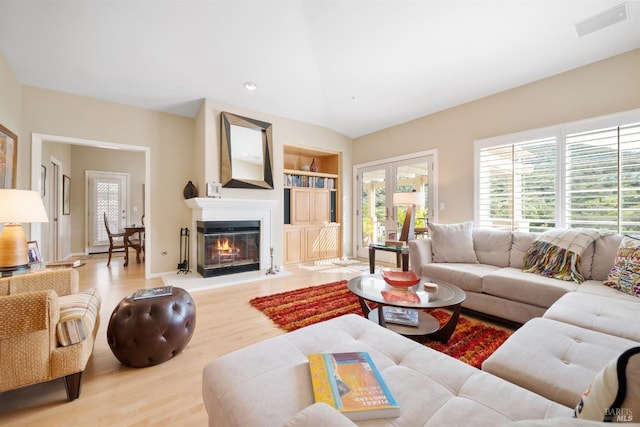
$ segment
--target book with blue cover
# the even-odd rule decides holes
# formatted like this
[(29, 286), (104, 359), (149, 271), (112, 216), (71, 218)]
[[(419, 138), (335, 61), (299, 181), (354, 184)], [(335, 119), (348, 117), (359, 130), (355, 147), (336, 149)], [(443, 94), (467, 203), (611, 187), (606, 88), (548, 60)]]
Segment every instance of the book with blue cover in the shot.
[(347, 353), (321, 353), (308, 355), (312, 383), (316, 402), (325, 402), (336, 409), (352, 420), (360, 420), (398, 417), (401, 413), (398, 405), (371, 358), (367, 352), (351, 352)]
[(384, 319), (386, 323), (391, 323), (409, 326), (417, 327), (419, 324), (419, 314), (417, 310), (413, 309), (399, 307), (385, 306), (383, 308)]

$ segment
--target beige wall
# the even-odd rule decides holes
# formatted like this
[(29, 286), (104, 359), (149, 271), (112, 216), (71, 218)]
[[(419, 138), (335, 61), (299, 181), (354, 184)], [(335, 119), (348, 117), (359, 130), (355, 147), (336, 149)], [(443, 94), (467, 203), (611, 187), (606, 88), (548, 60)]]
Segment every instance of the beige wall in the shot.
[[(20, 139), (21, 119), (21, 85), (6, 58), (0, 52), (0, 124), (18, 136), (18, 160), (25, 156), (23, 147), (25, 143)], [(17, 188), (24, 189), (28, 189), (28, 175), (18, 174), (17, 179)], [(23, 177), (27, 177), (26, 182)]]
[[(350, 248), (351, 177), (351, 139), (327, 129), (271, 115), (262, 114), (207, 100), (195, 120), (25, 85), (22, 90), (22, 138), (27, 140), (27, 153), (20, 161), (21, 170), (26, 170), (24, 179), (29, 180), (30, 162), (30, 134), (37, 133), (129, 145), (151, 147), (151, 182), (147, 186), (151, 199), (151, 228), (149, 233), (152, 239), (151, 274), (175, 270), (179, 256), (179, 228), (191, 226), (191, 212), (183, 202), (182, 190), (190, 179), (199, 187), (201, 197), (205, 195), (205, 181), (219, 181), (219, 114), (223, 110), (274, 123), (274, 190), (223, 189), (222, 196), (232, 198), (261, 198), (282, 201), (283, 195), (282, 170), (282, 143), (287, 143), (337, 151), (342, 153), (343, 185), (343, 222), (346, 226), (344, 248)], [(69, 228), (73, 230), (72, 253), (82, 252), (84, 246), (83, 219), (77, 212), (83, 208), (83, 197), (73, 197)], [(275, 222), (273, 231), (276, 263), (281, 263), (282, 253), (277, 248), (282, 248), (282, 203), (274, 214)], [(83, 173), (78, 173), (74, 163), (72, 185), (73, 195), (83, 191)], [(104, 170), (113, 163), (108, 156), (98, 155), (91, 167)], [(169, 251), (165, 257), (160, 254), (163, 250)]]
[[(58, 184), (61, 192), (62, 186), (62, 177), (54, 177), (52, 162), (53, 159), (60, 164), (60, 176), (64, 175), (72, 176), (71, 167), (71, 145), (50, 142), (42, 144), (41, 166), (46, 168), (45, 178), (43, 183), (45, 196), (43, 202), (47, 211), (49, 222), (42, 224), (39, 245), (41, 253), (42, 259), (46, 261), (65, 258), (72, 253), (71, 244), (73, 217), (69, 215), (62, 215), (62, 210), (56, 208), (53, 193), (55, 179), (59, 180)], [(54, 253), (51, 229), (57, 216), (60, 240), (59, 245), (59, 253), (57, 257), (52, 256)], [(72, 203), (76, 198), (71, 198)], [(82, 250), (76, 250), (77, 254)]]
[[(206, 99), (195, 120), (20, 84), (1, 54), (0, 61), (0, 121), (19, 135), (19, 188), (30, 188), (31, 133), (40, 133), (145, 147), (151, 150), (151, 179), (147, 185), (152, 205), (147, 208), (152, 244), (151, 273), (175, 270), (179, 256), (179, 228), (191, 226), (191, 213), (183, 201), (182, 191), (187, 181), (193, 180), (204, 197), (206, 181), (219, 181), (219, 143), (220, 111), (226, 111), (273, 123), (275, 190), (223, 189), (222, 197), (275, 199), (281, 202), (275, 218), (273, 247), (282, 248), (282, 189), (283, 143), (341, 152), (342, 222), (345, 226), (343, 246), (347, 255), (351, 250), (352, 180), (351, 165), (436, 148), (439, 155), (439, 201), (445, 203), (446, 210), (440, 212), (440, 222), (452, 222), (473, 218), (473, 140), (626, 110), (640, 107), (640, 50), (631, 52), (387, 129), (356, 139), (354, 144), (349, 138), (328, 129), (276, 116), (238, 108)], [(276, 262), (281, 264), (282, 254), (276, 253)], [(165, 257), (159, 254), (164, 250), (169, 251)], [(78, 227), (72, 220), (71, 227)]]
[[(221, 124), (220, 113), (223, 111), (267, 122), (272, 124), (274, 159), (274, 190), (238, 189), (222, 188), (222, 197), (227, 198), (254, 199), (270, 199), (279, 201), (278, 208), (274, 213), (275, 223), (272, 229), (272, 239), (271, 246), (275, 247), (274, 260), (277, 265), (282, 265), (283, 211), (282, 205), (283, 197), (283, 145), (293, 145), (340, 153), (342, 180), (341, 184), (342, 208), (343, 240), (342, 244), (346, 255), (351, 255), (351, 219), (352, 205), (351, 201), (352, 167), (352, 139), (329, 129), (273, 115), (247, 110), (210, 100), (206, 100), (196, 120), (198, 127), (202, 126), (206, 129), (197, 131), (198, 137), (204, 140), (196, 142), (196, 146), (205, 150), (203, 156), (197, 152), (194, 161), (197, 170), (202, 171), (203, 175), (194, 177), (201, 196), (205, 196), (205, 182), (220, 182), (220, 128)], [(198, 162), (203, 162), (201, 170)]]
[[(194, 119), (132, 107), (25, 85), (22, 88), (22, 126), (21, 137), (29, 143), (31, 132), (77, 138), (127, 145), (149, 147), (151, 152), (151, 177), (146, 186), (151, 198), (151, 206), (147, 208), (147, 226), (151, 227), (148, 234), (152, 249), (149, 253), (151, 261), (150, 268), (151, 273), (175, 271), (179, 256), (179, 229), (190, 225), (191, 212), (183, 203), (182, 189), (193, 173), (191, 165), (193, 157)], [(19, 160), (21, 169), (30, 171), (30, 145), (27, 154)], [(75, 222), (70, 225), (75, 229), (80, 225)], [(167, 255), (161, 255), (162, 250), (167, 250)], [(72, 184), (80, 181), (74, 179)]]
[(71, 213), (70, 218), (73, 224), (71, 247), (71, 253), (84, 252), (85, 247), (88, 243), (88, 237), (85, 233), (86, 226), (85, 222), (86, 184), (85, 176), (87, 171), (114, 172), (129, 174), (129, 194), (130, 206), (127, 214), (128, 224), (140, 224), (144, 206), (143, 195), (143, 186), (145, 182), (145, 156), (143, 152), (138, 152), (98, 148), (86, 146), (72, 146), (71, 153)]
[(367, 162), (430, 149), (437, 149), (439, 160), (439, 202), (444, 202), (446, 210), (439, 212), (439, 222), (449, 223), (473, 219), (474, 175), (474, 140), (501, 135), (628, 110), (640, 107), (640, 50), (635, 50), (624, 54), (481, 99), (355, 139), (353, 158), (355, 164)]

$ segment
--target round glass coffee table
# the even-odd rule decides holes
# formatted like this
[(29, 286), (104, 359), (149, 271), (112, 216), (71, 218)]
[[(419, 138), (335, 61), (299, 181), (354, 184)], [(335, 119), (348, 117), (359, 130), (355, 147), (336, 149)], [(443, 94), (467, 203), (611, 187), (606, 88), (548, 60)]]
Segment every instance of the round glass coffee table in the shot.
[[(371, 274), (355, 277), (348, 282), (348, 289), (359, 297), (359, 301), (364, 314), (367, 318), (385, 327), (417, 341), (429, 339), (446, 343), (455, 330), (459, 317), (462, 303), (466, 297), (465, 291), (456, 286), (434, 281), (423, 277), (418, 284), (408, 287), (397, 287), (388, 285), (380, 275)], [(417, 310), (418, 316), (418, 326), (406, 326), (385, 321), (384, 306), (398, 307)], [(437, 320), (423, 310), (432, 308), (452, 308), (453, 312), (448, 322), (441, 327)], [(373, 308), (369, 303), (375, 303), (379, 307)]]

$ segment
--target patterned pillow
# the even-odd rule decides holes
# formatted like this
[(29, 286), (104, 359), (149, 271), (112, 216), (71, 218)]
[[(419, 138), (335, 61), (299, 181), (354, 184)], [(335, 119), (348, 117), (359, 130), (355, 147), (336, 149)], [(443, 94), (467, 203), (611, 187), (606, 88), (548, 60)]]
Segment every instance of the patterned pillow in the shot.
[(613, 267), (603, 285), (609, 286), (622, 292), (639, 297), (640, 297), (640, 239), (628, 236), (624, 236), (619, 246)]
[(59, 298), (60, 315), (60, 319), (56, 328), (58, 343), (64, 347), (78, 343), (86, 339), (87, 335), (87, 331), (92, 332), (98, 318), (101, 301), (100, 295), (95, 288), (86, 291), (63, 296)]
[(640, 382), (636, 380), (640, 375), (640, 347), (634, 347), (621, 354), (618, 358), (613, 360), (598, 373), (590, 387), (583, 393), (582, 397), (575, 410), (575, 417), (588, 420), (610, 422), (631, 422), (640, 420)]

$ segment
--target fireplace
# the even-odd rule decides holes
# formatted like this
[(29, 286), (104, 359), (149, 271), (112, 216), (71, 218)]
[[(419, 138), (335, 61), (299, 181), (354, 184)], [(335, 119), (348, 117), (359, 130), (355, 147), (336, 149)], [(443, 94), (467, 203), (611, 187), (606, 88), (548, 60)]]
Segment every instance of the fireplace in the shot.
[(197, 271), (204, 277), (209, 277), (258, 270), (260, 269), (260, 220), (233, 220), (231, 221), (197, 221)]

